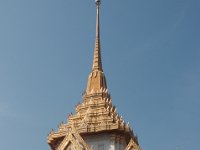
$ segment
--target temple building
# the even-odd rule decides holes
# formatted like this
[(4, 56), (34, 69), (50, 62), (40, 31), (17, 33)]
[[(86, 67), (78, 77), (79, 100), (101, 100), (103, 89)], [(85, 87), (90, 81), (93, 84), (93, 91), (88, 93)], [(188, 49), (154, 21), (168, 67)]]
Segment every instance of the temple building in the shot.
[(82, 102), (77, 105), (75, 109), (75, 114), (71, 114), (68, 118), (67, 123), (61, 123), (58, 127), (57, 131), (52, 130), (48, 136), (48, 143), (52, 150), (141, 150), (137, 139), (128, 123), (125, 123), (122, 117), (118, 115), (116, 107), (113, 107), (111, 97), (108, 91), (105, 77), (102, 66), (101, 54), (100, 39), (100, 31), (99, 16), (100, 6), (101, 0), (96, 0), (96, 7), (97, 11), (96, 22), (96, 36), (94, 52), (93, 64), (91, 72), (89, 75), (88, 80), (87, 86), (82, 98)]

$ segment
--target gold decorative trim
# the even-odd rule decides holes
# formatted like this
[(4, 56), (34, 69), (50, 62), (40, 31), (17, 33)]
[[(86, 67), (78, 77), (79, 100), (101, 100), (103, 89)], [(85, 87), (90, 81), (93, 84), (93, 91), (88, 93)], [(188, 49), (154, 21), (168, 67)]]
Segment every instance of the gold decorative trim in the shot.
[(141, 150), (138, 144), (137, 145), (133, 139), (131, 139), (129, 143), (125, 149), (126, 150)]
[(72, 146), (76, 149), (74, 150), (84, 150), (82, 149), (87, 150), (89, 150), (88, 146), (77, 131), (73, 128), (71, 128), (73, 129), (69, 131), (67, 135), (66, 135), (64, 139), (58, 147), (57, 150), (63, 150), (67, 147), (70, 142), (71, 142)]

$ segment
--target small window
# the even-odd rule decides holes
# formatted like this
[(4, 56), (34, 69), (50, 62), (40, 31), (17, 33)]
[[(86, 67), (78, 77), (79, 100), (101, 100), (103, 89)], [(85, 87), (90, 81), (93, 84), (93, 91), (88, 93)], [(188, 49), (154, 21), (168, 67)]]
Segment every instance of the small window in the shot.
[(98, 150), (104, 150), (104, 144), (100, 144), (99, 146), (98, 144)]

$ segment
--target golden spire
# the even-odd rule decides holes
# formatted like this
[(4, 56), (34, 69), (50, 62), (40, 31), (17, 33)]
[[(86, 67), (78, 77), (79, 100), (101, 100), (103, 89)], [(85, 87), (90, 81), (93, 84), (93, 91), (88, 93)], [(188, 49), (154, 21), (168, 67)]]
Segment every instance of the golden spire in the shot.
[(96, 2), (97, 15), (96, 16), (96, 37), (95, 41), (94, 56), (93, 62), (92, 71), (89, 76), (88, 78), (88, 82), (86, 92), (86, 94), (91, 94), (93, 93), (105, 91), (107, 89), (106, 80), (103, 72), (101, 58), (100, 38), (100, 32), (99, 15), (100, 17), (99, 12), (100, 8), (101, 0), (95, 0)]
[(116, 107), (112, 105), (112, 101), (107, 89), (106, 83), (105, 76), (103, 72), (101, 61), (100, 49), (99, 28), (99, 12), (100, 0), (96, 0), (97, 10), (96, 36), (95, 48), (94, 51), (94, 60), (92, 70), (88, 78), (88, 82), (86, 92), (83, 96), (83, 102), (78, 104), (76, 107), (76, 113), (68, 116), (68, 123), (61, 123), (58, 127), (58, 131), (51, 131), (48, 136), (48, 143), (52, 150), (57, 150), (70, 149), (71, 146), (76, 150), (90, 150), (91, 144), (87, 142), (90, 135), (101, 135), (105, 133), (109, 135), (115, 142), (117, 138), (123, 146), (125, 150), (129, 150), (134, 148), (134, 150), (140, 150), (140, 148), (137, 139), (129, 125), (129, 123), (125, 123), (122, 117), (117, 112)]
[(102, 67), (101, 56), (100, 41), (100, 35), (99, 20), (99, 13), (100, 5), (101, 1), (100, 0), (96, 0), (96, 7), (97, 11), (96, 22), (96, 37), (95, 44), (94, 55), (93, 66), (92, 70), (98, 70), (102, 71)]

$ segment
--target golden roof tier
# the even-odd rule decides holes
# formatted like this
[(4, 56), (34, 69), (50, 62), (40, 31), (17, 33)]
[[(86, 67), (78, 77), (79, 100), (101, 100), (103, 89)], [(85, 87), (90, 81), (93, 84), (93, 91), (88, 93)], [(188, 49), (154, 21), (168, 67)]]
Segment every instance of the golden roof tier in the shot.
[[(85, 150), (91, 150), (96, 148), (91, 148), (87, 141), (88, 137), (93, 137), (94, 135), (98, 135), (103, 136), (107, 134), (111, 135), (110, 139), (118, 140), (119, 142), (123, 143), (120, 150), (138, 150), (140, 149), (137, 138), (134, 134), (128, 123), (125, 123), (122, 117), (118, 115), (116, 107), (112, 105), (112, 100), (107, 88), (106, 79), (103, 71), (101, 59), (100, 37), (99, 16), (100, 4), (101, 0), (96, 0), (97, 17), (96, 18), (96, 36), (94, 52), (94, 56), (92, 70), (88, 78), (88, 82), (85, 93), (83, 95), (83, 101), (76, 106), (75, 113), (68, 116), (68, 122), (60, 124), (57, 131), (51, 131), (48, 136), (48, 143), (52, 150)], [(115, 148), (111, 148), (111, 150), (115, 150)]]

